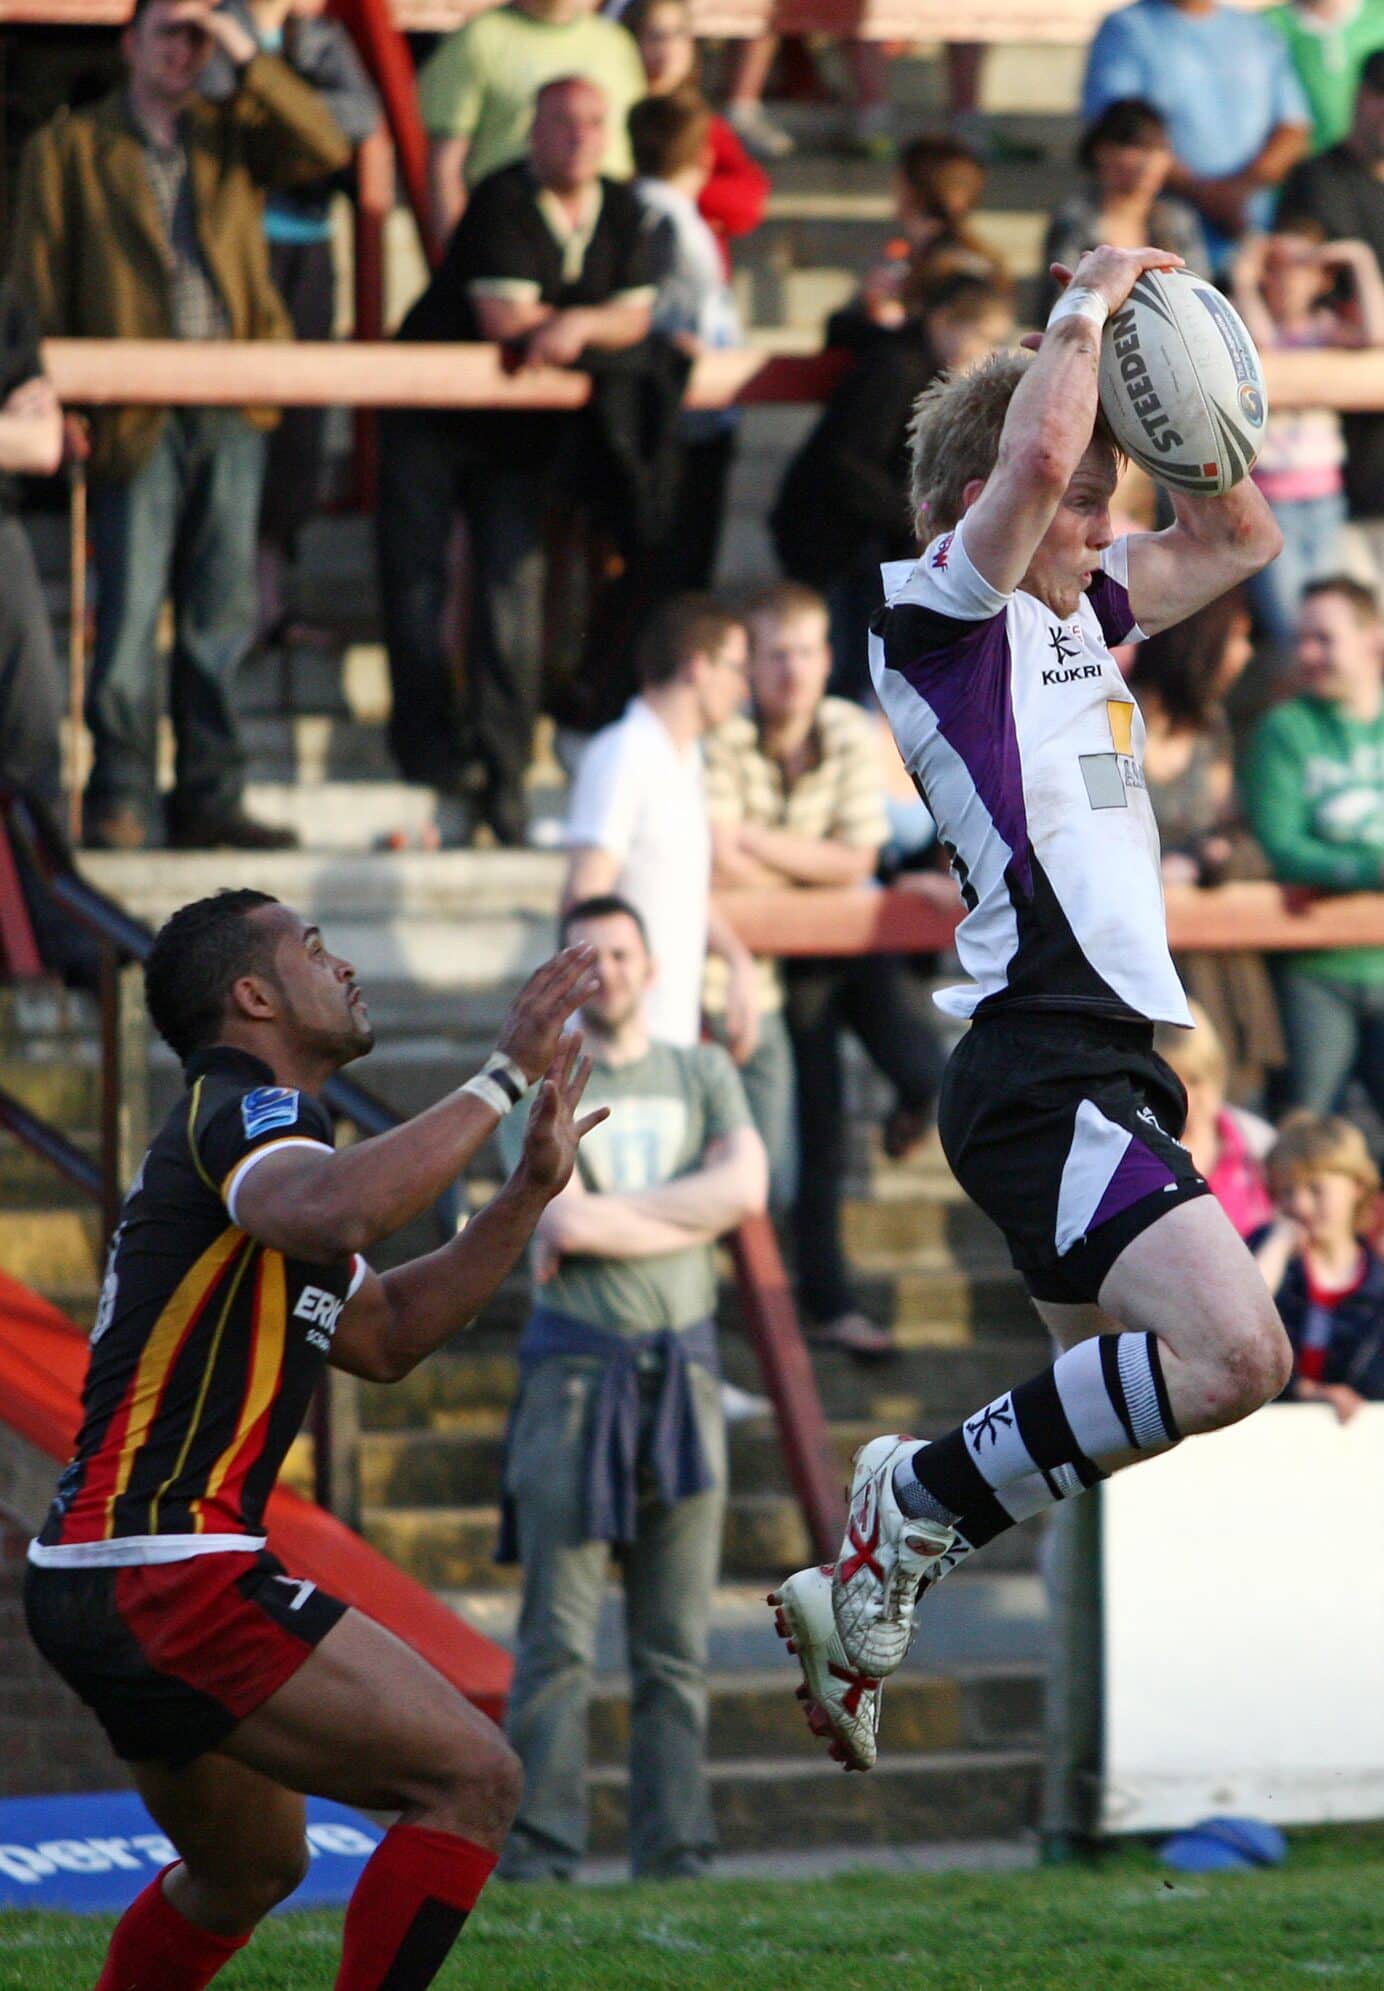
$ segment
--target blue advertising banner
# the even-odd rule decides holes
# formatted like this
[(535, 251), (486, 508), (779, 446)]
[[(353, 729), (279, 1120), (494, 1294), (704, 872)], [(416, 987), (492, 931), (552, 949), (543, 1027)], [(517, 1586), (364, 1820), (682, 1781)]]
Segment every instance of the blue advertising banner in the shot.
[[(118, 1792), (0, 1800), (0, 1907), (96, 1913), (122, 1911), (158, 1871), (178, 1856), (155, 1826), (136, 1793)], [(344, 1805), (307, 1798), (308, 1875), (284, 1908), (341, 1905), (347, 1900), (365, 1863), (384, 1831)]]

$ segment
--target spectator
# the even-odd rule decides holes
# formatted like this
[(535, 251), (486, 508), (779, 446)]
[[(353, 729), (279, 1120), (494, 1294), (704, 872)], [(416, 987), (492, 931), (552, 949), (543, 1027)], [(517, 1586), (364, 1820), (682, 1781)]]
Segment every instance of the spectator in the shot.
[(1289, 0), (1266, 11), (1265, 20), (1283, 37), (1309, 106), (1312, 119), (1312, 152), (1318, 153), (1342, 140), (1350, 128), (1357, 85), (1365, 59), (1384, 46), (1384, 0)]
[(873, 329), (897, 330), (910, 314), (958, 275), (978, 277), (1007, 292), (1010, 282), (1003, 261), (971, 226), (970, 219), (985, 186), (985, 168), (975, 153), (960, 140), (923, 135), (904, 146), (892, 180), (899, 235), (886, 246), (884, 255), (867, 273), (858, 296), (828, 321), (827, 345), (853, 349), (868, 341)]
[[(390, 746), (406, 779), (426, 783), (471, 805), (502, 845), (521, 845), (527, 833), (524, 785), (543, 680), (544, 521), (560, 495), (573, 502), (594, 487), (597, 408), (572, 415), (489, 412), (439, 419), (432, 412), (392, 414), (381, 423), (381, 486), (377, 525), (383, 609), (393, 688)], [(497, 340), (511, 368), (580, 364), (590, 371), (609, 355), (631, 352), (649, 333), (656, 269), (642, 209), (631, 187), (600, 176), (608, 112), (600, 89), (579, 77), (560, 77), (542, 86), (530, 136), (530, 156), (480, 182), (436, 274), (399, 329), (402, 340)], [(463, 719), (458, 722), (443, 631), (452, 511), (460, 496), (472, 539), (473, 594)]]
[(1303, 1112), (1289, 1117), (1267, 1159), (1268, 1179), (1281, 1214), (1255, 1241), (1255, 1254), (1294, 1349), (1294, 1372), (1286, 1394), (1297, 1402), (1328, 1402), (1342, 1424), (1349, 1422), (1364, 1402), (1384, 1400), (1384, 1270), (1366, 1235), (1376, 1213), (1380, 1177), (1359, 1129), (1346, 1119)]
[(1175, 157), (1167, 189), (1191, 201), (1205, 221), (1213, 267), (1219, 268), (1246, 227), (1267, 225), (1273, 190), (1308, 148), (1310, 114), (1283, 42), (1259, 17), (1215, 0), (1136, 0), (1104, 18), (1091, 45), (1083, 87), (1081, 115), (1089, 125), (1113, 102), (1133, 97), (1150, 102), (1163, 114)]
[[(321, 489), (326, 410), (319, 408), (286, 408), (269, 441), (259, 523), (259, 585), (261, 642), (272, 644), (300, 635), (285, 602), (285, 581), (295, 565), (300, 528), (316, 509)], [(263, 51), (277, 56), (318, 93), (353, 151), (376, 130), (380, 116), (379, 100), (344, 25), (326, 15), (306, 11), (304, 0), (224, 0), (225, 10), (243, 24)], [(330, 340), (335, 328), (336, 278), (331, 237), (330, 203), (340, 179), (331, 177), (269, 195), (264, 206), (271, 278), (288, 311), (296, 339), (316, 341)], [(218, 55), (209, 68), (202, 90), (215, 102), (231, 97), (236, 86), (230, 63)]]
[[(1384, 343), (1384, 283), (1373, 252), (1365, 242), (1323, 243), (1314, 224), (1302, 221), (1269, 235), (1246, 237), (1233, 263), (1233, 299), (1260, 350), (1354, 348)], [(1345, 448), (1340, 415), (1330, 407), (1271, 411), (1253, 477), (1270, 503), (1284, 536), (1284, 551), (1251, 583), (1251, 598), (1264, 632), (1277, 643), (1290, 641), (1303, 585), (1320, 574), (1338, 569), (1347, 510), (1343, 470)], [(1342, 285), (1348, 289), (1349, 309), (1332, 301)]]
[[(626, 900), (604, 895), (570, 907), (562, 939), (592, 944), (599, 984), (579, 1018), (593, 1063), (589, 1103), (611, 1109), (575, 1176), (536, 1234), (534, 1306), (519, 1345), (521, 1387), (506, 1449), (504, 1490), (525, 1592), (506, 1730), (525, 1768), (524, 1799), (502, 1856), (501, 1875), (513, 1880), (568, 1879), (585, 1851), (588, 1703), (598, 1624), (611, 1549), (622, 1561), (631, 1688), (629, 1845), (635, 1878), (688, 1879), (706, 1871), (715, 1843), (705, 1772), (708, 1625), (720, 1557), (726, 1484), (725, 1437), (717, 1390), (715, 1240), (764, 1207), (765, 1161), (732, 1063), (716, 1045), (669, 1046), (650, 1037), (644, 999), (655, 973), (639, 914)], [(517, 1113), (501, 1125), (501, 1152), (518, 1154), (524, 1129)]]
[(429, 172), (434, 222), (439, 240), (445, 241), (455, 228), (475, 187), (492, 173), (523, 160), (530, 146), (530, 129), (541, 90), (557, 79), (584, 78), (597, 87), (606, 107), (598, 165), (607, 180), (624, 180), (632, 169), (626, 123), (629, 108), (645, 94), (643, 67), (634, 43), (623, 25), (586, 10), (582, 0), (512, 0), (477, 13), (440, 42), (418, 75), (419, 108), (430, 139)]
[[(683, 92), (646, 98), (630, 113), (630, 129), (638, 179), (636, 190), (658, 238), (654, 254), (661, 274), (653, 319), (654, 327), (693, 358), (705, 351), (743, 346), (744, 332), (716, 238), (697, 206), (707, 182), (711, 160), (710, 111), (698, 96)], [(708, 587), (713, 579), (724, 521), (728, 483), (739, 420), (736, 408), (685, 410), (681, 416), (681, 471), (672, 525), (655, 557), (649, 584), (652, 599)]]
[(709, 597), (690, 594), (663, 605), (650, 620), (640, 639), (636, 660), (640, 690), (620, 720), (598, 733), (585, 750), (573, 785), (566, 834), (569, 862), (563, 905), (616, 892), (637, 909), (646, 927), (655, 970), (645, 1009), (650, 1034), (660, 1041), (686, 1048), (699, 1040), (703, 978), (708, 947), (726, 962), (729, 976), (725, 1040), (737, 1064), (746, 1063), (758, 1041), (754, 960), (710, 901), (711, 835), (707, 820), (701, 741), (734, 712), (744, 695), (747, 651), (744, 625)]
[(29, 539), (18, 517), (21, 476), (48, 476), (59, 468), (63, 450), (63, 415), (55, 393), (43, 374), (37, 328), (32, 312), (8, 279), (0, 279), (0, 785), (23, 796), (56, 825), (61, 821), (60, 684), (48, 614)]
[[(762, 220), (770, 189), (769, 177), (750, 155), (726, 119), (712, 112), (709, 133), (711, 156), (708, 175), (697, 197), (697, 208), (719, 242), (727, 275), (730, 271), (729, 242), (753, 232)], [(689, 91), (700, 95), (700, 60), (691, 27), (688, 0), (637, 0), (622, 16), (622, 22), (635, 37), (644, 66), (649, 96), (664, 97)]]
[(1103, 242), (1119, 247), (1153, 246), (1181, 256), (1190, 270), (1209, 274), (1206, 242), (1195, 208), (1165, 189), (1174, 160), (1164, 118), (1152, 104), (1137, 98), (1122, 98), (1107, 104), (1079, 138), (1076, 159), (1085, 183), (1058, 208), (1050, 221), (1042, 259), (1044, 274), (1036, 317), (1044, 323), (1058, 294), (1057, 282), (1045, 273), (1054, 262), (1073, 270), (1081, 254)]
[(1161, 1025), (1155, 1028), (1154, 1048), (1183, 1083), (1189, 1106), (1181, 1141), (1241, 1236), (1248, 1238), (1273, 1218), (1273, 1205), (1262, 1165), (1275, 1137), (1271, 1124), (1256, 1114), (1226, 1103), (1228, 1068), (1225, 1050), (1206, 1009), (1193, 998), (1188, 1005), (1195, 1028)]
[[(1208, 885), (1268, 875), (1263, 853), (1242, 828), (1234, 781), (1233, 746), (1223, 704), (1251, 659), (1249, 615), (1242, 592), (1233, 589), (1188, 618), (1137, 645), (1129, 675), (1145, 725), (1143, 772), (1161, 837), (1163, 878), (1167, 885)], [(1228, 1062), (1227, 1087), (1236, 1102), (1261, 1099), (1268, 1077), (1282, 1068), (1285, 1052), (1272, 985), (1262, 955), (1235, 949), (1231, 952), (1199, 951), (1179, 958), (1177, 965), (1187, 987), (1211, 1014)]]
[[(314, 182), (345, 165), (350, 149), (321, 100), (281, 60), (260, 51), (242, 23), (195, 0), (140, 0), (121, 40), (127, 83), (91, 109), (64, 114), (33, 136), (24, 155), (15, 226), (15, 273), (46, 335), (103, 338), (278, 338), (290, 335), (286, 313), (270, 281), (262, 218), (263, 191)], [(254, 541), (269, 415), (262, 411), (139, 408), (98, 409), (93, 426), (91, 541), (97, 588), (96, 647), (87, 711), (95, 758), (86, 796), (86, 840), (99, 846), (138, 847), (150, 837), (156, 792), (157, 693), (156, 636), (164, 596), (171, 593), (175, 623), (169, 697), (178, 747), (167, 829), (182, 846), (281, 847), (294, 839), (249, 820), (241, 805), (244, 759), (234, 708), (235, 675), (255, 633)], [(222, 50), (236, 71), (236, 92), (219, 106), (197, 95), (212, 49)]]
[[(1378, 263), (1384, 266), (1384, 49), (1366, 59), (1356, 94), (1353, 120), (1348, 137), (1320, 156), (1303, 162), (1287, 178), (1278, 207), (1277, 226), (1285, 230), (1310, 221), (1327, 239), (1360, 241), (1369, 244)], [(1346, 493), (1352, 525), (1367, 541), (1378, 582), (1384, 583), (1384, 413), (1355, 411), (1344, 416)]]
[[(1306, 587), (1299, 616), (1298, 655), (1305, 693), (1270, 710), (1251, 738), (1241, 781), (1247, 813), (1276, 876), (1286, 883), (1330, 890), (1378, 890), (1384, 883), (1384, 639), (1377, 602), (1369, 590), (1346, 577), (1327, 577)], [(1362, 1081), (1377, 1111), (1384, 1112), (1384, 947), (1299, 952), (1281, 957), (1275, 973), (1288, 1049), (1291, 1102), (1319, 1114), (1333, 1111), (1352, 1072)]]
[[(851, 702), (825, 696), (831, 664), (826, 605), (814, 592), (790, 581), (762, 591), (748, 608), (752, 713), (731, 719), (708, 743), (708, 792), (713, 824), (714, 882), (718, 887), (862, 885), (871, 878), (888, 833), (872, 720)], [(792, 1217), (799, 1296), (817, 1340), (866, 1358), (892, 1353), (891, 1337), (861, 1311), (847, 1272), (841, 1236), (841, 1206), (847, 1157), (842, 1040), (846, 1028), (856, 1036), (899, 1095), (890, 1118), (895, 1151), (925, 1133), (943, 1065), (927, 1003), (898, 957), (867, 955), (845, 959), (815, 958), (779, 963), (784, 1011), (792, 1047), (797, 1085), (797, 1191)]]
[(783, 573), (826, 596), (830, 619), (834, 693), (871, 702), (867, 649), (868, 619), (883, 601), (880, 562), (909, 556), (917, 549), (907, 506), (908, 429), (917, 395), (943, 370), (962, 370), (1013, 337), (1013, 315), (1007, 292), (982, 276), (956, 274), (933, 291), (923, 282), (908, 282), (899, 302), (906, 315), (895, 330), (877, 330), (858, 344), (853, 363), (789, 465), (769, 521)]

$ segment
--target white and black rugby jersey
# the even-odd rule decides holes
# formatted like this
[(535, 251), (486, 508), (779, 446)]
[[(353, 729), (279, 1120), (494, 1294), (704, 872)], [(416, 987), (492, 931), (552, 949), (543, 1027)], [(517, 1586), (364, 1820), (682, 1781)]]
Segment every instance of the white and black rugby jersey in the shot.
[(1168, 949), (1157, 828), (1142, 774), (1144, 724), (1108, 646), (1139, 636), (1127, 593), (1127, 541), (1115, 541), (1073, 616), (1061, 619), (1029, 593), (1002, 594), (982, 578), (965, 552), (963, 525), (931, 542), (918, 561), (883, 567), (885, 603), (874, 619), (870, 643), (872, 677), (904, 761), (938, 826), (968, 911), (957, 932), (956, 947), (973, 984), (944, 990), (935, 998), (944, 1012), (963, 1017), (1002, 1004), (1189, 1025), (1190, 1013)]

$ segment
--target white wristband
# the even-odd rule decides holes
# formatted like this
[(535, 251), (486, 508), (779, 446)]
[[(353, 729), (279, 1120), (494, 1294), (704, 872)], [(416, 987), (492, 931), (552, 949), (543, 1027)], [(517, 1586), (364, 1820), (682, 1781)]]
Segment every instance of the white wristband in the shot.
[(1088, 286), (1069, 286), (1055, 302), (1046, 324), (1051, 329), (1062, 320), (1071, 317), (1080, 317), (1093, 325), (1099, 333), (1110, 314), (1110, 308), (1103, 295)]
[(465, 1083), (460, 1089), (479, 1098), (501, 1118), (520, 1102), (528, 1088), (528, 1080), (521, 1067), (504, 1053), (497, 1051), (488, 1058), (481, 1071)]

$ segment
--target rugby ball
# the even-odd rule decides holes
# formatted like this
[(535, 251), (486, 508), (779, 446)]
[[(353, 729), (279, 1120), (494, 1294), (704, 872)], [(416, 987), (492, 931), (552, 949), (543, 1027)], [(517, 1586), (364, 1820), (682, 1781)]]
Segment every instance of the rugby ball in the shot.
[(1142, 273), (1123, 307), (1112, 313), (1103, 330), (1099, 377), (1100, 405), (1121, 449), (1156, 480), (1172, 488), (1202, 495), (1222, 494), (1243, 480), (1255, 463), (1267, 421), (1268, 399), (1260, 358), (1242, 319), (1212, 283), (1182, 269)]

